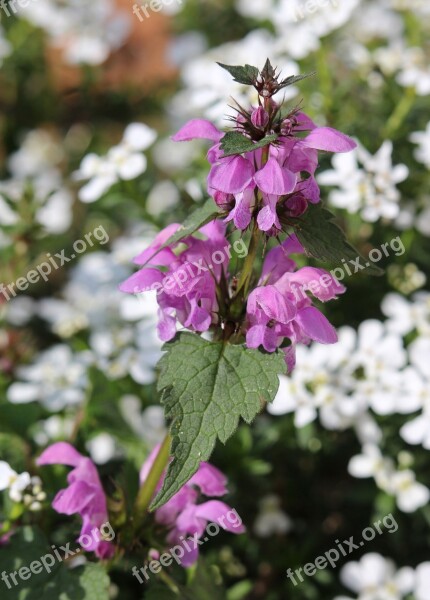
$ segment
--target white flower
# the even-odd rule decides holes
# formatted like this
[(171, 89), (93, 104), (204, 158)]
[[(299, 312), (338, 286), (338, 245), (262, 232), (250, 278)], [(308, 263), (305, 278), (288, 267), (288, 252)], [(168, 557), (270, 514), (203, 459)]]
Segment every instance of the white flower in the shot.
[(19, 206), (22, 198), (28, 188), (31, 190), (35, 212), (35, 221), (41, 225), (46, 232), (54, 234), (66, 232), (72, 221), (72, 212), (73, 198), (71, 193), (64, 185), (61, 173), (58, 167), (64, 157), (63, 148), (51, 134), (41, 129), (35, 129), (26, 134), (19, 149), (10, 156), (8, 162), (8, 167), (12, 175), (11, 179), (0, 182), (0, 224), (12, 225), (20, 221)]
[(283, 375), (279, 375), (279, 388), (276, 396), (273, 402), (269, 404), (267, 408), (269, 413), (275, 415), (279, 415), (292, 412), (295, 412), (295, 425), (299, 428), (304, 426), (315, 420), (317, 413), (315, 405), (315, 401), (313, 397), (302, 383), (294, 380), (294, 379)]
[(29, 473), (25, 472), (18, 475), (10, 466), (6, 461), (0, 461), (0, 491), (8, 490), (10, 498), (15, 502), (22, 502), (22, 493), (27, 488), (31, 481)]
[(357, 600), (401, 600), (412, 591), (414, 584), (414, 573), (413, 569), (409, 567), (405, 567), (397, 571), (393, 562), (376, 553), (368, 553), (361, 558), (360, 561), (349, 562), (342, 568), (340, 577), (343, 584), (358, 595)]
[(411, 301), (396, 293), (390, 293), (386, 295), (381, 305), (381, 311), (389, 318), (386, 322), (387, 330), (401, 335), (405, 335), (415, 330), (420, 334), (426, 336), (430, 336), (430, 293), (423, 291), (414, 294)]
[(275, 495), (270, 495), (262, 498), (260, 502), (260, 510), (254, 524), (254, 531), (257, 536), (262, 537), (269, 537), (273, 535), (279, 534), (283, 535), (292, 529), (292, 521), (284, 511), (280, 507), (280, 498)]
[(393, 220), (399, 215), (400, 209), (399, 203), (401, 195), (395, 185), (407, 179), (409, 171), (406, 165), (400, 164), (393, 167), (391, 157), (393, 148), (392, 142), (387, 140), (382, 145), (375, 155), (369, 154), (365, 148), (359, 144), (355, 151), (345, 154), (338, 154), (333, 157), (332, 162), (334, 169), (321, 173), (318, 178), (318, 182), (323, 185), (336, 186), (340, 189), (330, 192), (329, 199), (332, 205), (346, 209), (352, 213), (360, 212), (363, 219), (370, 222), (374, 222), (381, 218)]
[(107, 433), (100, 433), (86, 442), (86, 447), (90, 454), (93, 461), (98, 464), (105, 464), (118, 454), (115, 439)]
[(391, 459), (383, 457), (378, 447), (374, 445), (364, 445), (362, 454), (352, 457), (348, 466), (348, 470), (351, 475), (358, 478), (364, 478), (373, 477), (379, 488), (391, 495), (395, 496), (398, 508), (404, 512), (414, 512), (419, 508), (427, 504), (430, 498), (430, 490), (422, 484), (416, 481), (415, 473), (409, 469), (396, 471), (394, 463)]
[(410, 379), (408, 388), (409, 396), (413, 396), (419, 404), (418, 408), (422, 407), (423, 411), (419, 416), (403, 425), (400, 431), (402, 438), (410, 444), (422, 444), (425, 449), (430, 449), (430, 374), (428, 366), (428, 358), (430, 355), (430, 338), (424, 337), (419, 337), (409, 347), (410, 359), (414, 375)]
[(7, 390), (7, 397), (10, 402), (19, 404), (38, 401), (49, 410), (58, 411), (67, 406), (73, 406), (81, 403), (84, 399), (88, 384), (87, 369), (92, 359), (90, 353), (84, 352), (74, 354), (67, 345), (57, 345), (39, 354), (31, 365), (19, 367), (16, 373), (21, 381), (13, 383)]
[(108, 57), (110, 53), (121, 46), (129, 33), (131, 25), (131, 17), (124, 12), (118, 10), (112, 0), (93, 0), (90, 4), (84, 0), (66, 0), (59, 2), (55, 0), (38, 0), (37, 5), (31, 2), (21, 6), (21, 15), (46, 31), (55, 45), (62, 49), (66, 61), (72, 64), (86, 63), (92, 65), (102, 64)]
[(394, 473), (389, 484), (392, 492), (396, 497), (396, 501), (399, 508), (401, 511), (409, 513), (414, 512), (419, 508), (426, 505), (429, 501), (430, 497), (430, 490), (422, 484), (416, 481), (414, 472), (408, 469)]
[(420, 564), (416, 569), (416, 579), (415, 584), (414, 593), (416, 600), (428, 600), (430, 587), (430, 562), (428, 561)]
[(373, 477), (378, 486), (383, 490), (387, 490), (390, 485), (391, 479), (394, 473), (394, 464), (392, 460), (382, 456), (380, 450), (377, 446), (369, 444), (364, 446), (361, 455), (357, 455), (351, 458), (348, 465), (348, 471), (353, 477), (360, 478), (364, 478)]
[(401, 70), (396, 79), (399, 84), (405, 87), (414, 87), (417, 94), (425, 96), (430, 94), (430, 69), (428, 65), (428, 58), (423, 48), (417, 47), (412, 47), (410, 48), (406, 48), (402, 55), (402, 63)]
[(135, 433), (144, 440), (149, 449), (152, 449), (164, 439), (167, 431), (165, 421), (163, 408), (156, 405), (148, 407), (142, 411), (141, 406), (141, 402), (137, 396), (127, 395), (120, 398), (120, 409), (123, 417)]
[(414, 155), (417, 161), (425, 165), (430, 170), (430, 121), (427, 126), (425, 131), (415, 132), (411, 134), (409, 138), (413, 143), (418, 144), (418, 148), (415, 150)]
[(87, 184), (80, 189), (79, 198), (82, 202), (89, 203), (95, 202), (102, 196), (116, 183), (121, 180), (130, 180), (134, 179), (146, 171), (147, 165), (147, 159), (141, 152), (149, 147), (155, 141), (156, 133), (146, 125), (139, 123), (132, 123), (125, 129), (122, 141), (116, 146), (112, 147), (104, 157), (91, 153), (84, 157), (78, 170), (73, 175), (76, 180), (90, 180)]

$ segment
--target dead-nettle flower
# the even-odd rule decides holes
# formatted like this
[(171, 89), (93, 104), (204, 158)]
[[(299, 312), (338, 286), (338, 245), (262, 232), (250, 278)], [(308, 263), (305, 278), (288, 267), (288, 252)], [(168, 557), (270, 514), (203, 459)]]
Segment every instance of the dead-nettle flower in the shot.
[[(214, 142), (207, 155), (211, 167), (208, 179), (208, 190), (220, 209), (218, 218), (179, 241), (168, 242), (181, 226), (173, 224), (163, 230), (149, 247), (134, 260), (144, 267), (120, 286), (121, 291), (135, 294), (156, 289), (159, 308), (158, 332), (162, 341), (170, 341), (176, 334), (178, 324), (200, 334), (212, 329), (216, 337), (240, 343), (244, 341), (249, 348), (263, 347), (269, 353), (281, 348), (284, 352), (289, 369), (294, 365), (295, 347), (298, 343), (308, 344), (312, 340), (329, 344), (337, 341), (336, 331), (313, 303), (306, 291), (322, 302), (334, 299), (346, 289), (324, 270), (308, 267), (299, 269), (289, 255), (305, 252), (294, 233), (281, 243), (279, 237), (290, 225), (297, 226), (309, 203), (319, 203), (320, 191), (315, 178), (318, 161), (318, 151), (348, 152), (357, 145), (349, 137), (329, 127), (317, 127), (311, 119), (296, 107), (285, 115), (271, 97), (280, 90), (304, 77), (290, 77), (282, 80), (268, 61), (261, 72), (253, 66), (237, 67), (221, 66), (229, 71), (239, 83), (255, 86), (259, 96), (259, 105), (248, 109), (238, 105), (234, 131), (223, 133), (208, 121), (200, 119), (191, 120), (172, 138), (176, 141), (186, 141), (199, 138)], [(231, 256), (227, 253), (227, 227), (233, 225), (242, 232), (249, 229), (252, 233), (252, 239), (243, 264), (236, 273), (232, 272)], [(267, 253), (260, 278), (253, 273), (258, 244), (265, 238), (277, 236), (279, 245)]]
[(107, 500), (95, 465), (88, 457), (83, 456), (70, 444), (63, 442), (58, 442), (48, 447), (37, 460), (37, 465), (44, 465), (61, 464), (73, 467), (67, 478), (69, 486), (65, 489), (58, 492), (52, 504), (53, 508), (59, 513), (68, 515), (79, 514), (83, 521), (79, 540), (87, 539), (91, 542), (85, 545), (86, 551), (94, 551), (99, 558), (111, 558), (115, 549), (111, 542), (104, 539), (100, 536), (93, 536), (95, 529), (103, 533), (102, 526), (108, 522)]
[[(171, 545), (183, 545), (184, 550), (180, 563), (185, 567), (192, 565), (198, 558), (198, 544), (186, 544), (187, 537), (192, 536), (197, 540), (201, 539), (209, 522), (215, 523), (225, 530), (238, 535), (246, 530), (237, 511), (218, 499), (197, 503), (201, 494), (207, 497), (220, 497), (225, 495), (228, 491), (226, 486), (227, 480), (223, 473), (209, 463), (201, 462), (198, 470), (180, 490), (165, 504), (155, 511), (155, 521), (168, 528), (167, 542)], [(153, 450), (142, 467), (140, 474), (141, 486), (145, 483), (160, 448), (158, 444)], [(165, 475), (164, 473), (157, 486), (157, 492), (161, 489)]]
[(286, 114), (282, 114), (282, 107), (273, 101), (272, 96), (285, 86), (289, 85), (304, 77), (291, 77), (281, 81), (272, 67), (267, 64), (260, 75), (239, 67), (226, 67), (235, 76), (237, 81), (254, 85), (259, 94), (259, 106), (247, 109), (237, 105), (237, 116), (234, 130), (225, 134), (208, 121), (200, 119), (194, 119), (184, 125), (172, 139), (179, 142), (197, 139), (207, 139), (214, 142), (207, 155), (211, 167), (208, 179), (208, 191), (217, 204), (229, 212), (227, 222), (232, 220), (238, 229), (245, 230), (250, 224), (252, 217), (256, 216), (259, 229), (269, 235), (278, 235), (282, 229), (281, 220), (299, 216), (305, 212), (308, 202), (316, 203), (320, 202), (320, 191), (315, 178), (319, 150), (339, 153), (352, 151), (357, 144), (346, 135), (329, 127), (319, 127), (303, 112), (297, 107)]

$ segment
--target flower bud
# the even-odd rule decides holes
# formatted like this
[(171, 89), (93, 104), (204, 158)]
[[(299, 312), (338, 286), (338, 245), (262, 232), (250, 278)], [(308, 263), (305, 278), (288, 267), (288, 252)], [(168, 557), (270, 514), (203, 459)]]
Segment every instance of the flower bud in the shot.
[(266, 127), (269, 121), (269, 117), (267, 113), (264, 109), (263, 107), (258, 107), (252, 112), (251, 119), (252, 123), (256, 128), (263, 129)]

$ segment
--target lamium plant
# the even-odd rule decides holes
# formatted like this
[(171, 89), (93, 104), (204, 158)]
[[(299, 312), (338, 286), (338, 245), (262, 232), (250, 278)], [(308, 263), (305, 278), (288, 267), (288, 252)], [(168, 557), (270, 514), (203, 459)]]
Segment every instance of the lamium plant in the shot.
[[(86, 549), (112, 564), (125, 556), (158, 556), (171, 544), (182, 552), (180, 564), (186, 568), (195, 564), (208, 522), (238, 535), (246, 529), (237, 511), (218, 499), (227, 493), (227, 479), (222, 473), (208, 462), (217, 441), (224, 443), (234, 434), (241, 418), (248, 424), (274, 399), (279, 387), (279, 375), (289, 375), (295, 367), (297, 345), (332, 344), (338, 340), (336, 332), (319, 305), (338, 298), (346, 289), (332, 273), (316, 266), (304, 266), (304, 255), (338, 267), (346, 259), (359, 257), (322, 203), (316, 178), (319, 152), (347, 152), (356, 147), (353, 139), (329, 127), (318, 127), (299, 107), (285, 108), (275, 99), (280, 90), (301, 80), (302, 76), (282, 79), (268, 59), (263, 69), (222, 65), (239, 83), (254, 87), (259, 98), (256, 106), (237, 106), (232, 130), (224, 132), (208, 121), (196, 118), (185, 124), (172, 138), (179, 143), (198, 138), (212, 142), (208, 152), (207, 192), (210, 198), (182, 223), (171, 223), (133, 260), (141, 268), (119, 286), (123, 292), (137, 295), (155, 293), (158, 306), (158, 335), (165, 344), (159, 367), (158, 388), (170, 430), (162, 443), (157, 445), (141, 468), (138, 494), (131, 504), (119, 485), (112, 481), (109, 493), (91, 459), (79, 453), (70, 443), (56, 442), (46, 449), (36, 462), (41, 466), (60, 464), (74, 468), (67, 475), (68, 486), (58, 491), (52, 505), (56, 512), (82, 518), (81, 540), (87, 540)], [(5, 463), (0, 469), (2, 489), (11, 488), (17, 476)], [(132, 573), (142, 583), (142, 572), (134, 566)], [(28, 485), (29, 475), (25, 474), (22, 490)], [(169, 588), (178, 590), (177, 584), (169, 580)], [(193, 538), (194, 546), (186, 545)]]
[[(222, 131), (205, 119), (192, 119), (173, 136), (175, 142), (203, 139), (209, 140), (207, 188), (210, 199), (182, 224), (172, 224), (159, 233), (152, 244), (134, 259), (141, 268), (120, 286), (122, 291), (132, 294), (156, 293), (159, 310), (158, 334), (166, 342), (160, 363), (158, 387), (170, 427), (163, 458), (153, 463), (151, 471), (140, 491), (136, 507), (137, 513), (158, 509), (170, 501), (198, 470), (201, 462), (209, 459), (217, 440), (225, 443), (235, 431), (241, 417), (249, 424), (268, 402), (274, 400), (278, 387), (278, 376), (294, 369), (296, 346), (314, 341), (324, 344), (337, 342), (336, 331), (315, 303), (337, 299), (346, 290), (329, 271), (311, 266), (298, 267), (292, 256), (302, 254), (338, 266), (341, 260), (358, 256), (333, 220), (334, 216), (322, 206), (319, 188), (315, 178), (319, 152), (350, 152), (357, 145), (350, 137), (329, 127), (319, 127), (298, 106), (286, 108), (274, 98), (284, 88), (301, 80), (304, 76), (282, 78), (268, 59), (262, 71), (252, 66), (231, 66), (220, 64), (239, 83), (255, 88), (259, 99), (255, 106), (236, 106), (231, 131)], [(161, 487), (159, 482), (167, 466)]]

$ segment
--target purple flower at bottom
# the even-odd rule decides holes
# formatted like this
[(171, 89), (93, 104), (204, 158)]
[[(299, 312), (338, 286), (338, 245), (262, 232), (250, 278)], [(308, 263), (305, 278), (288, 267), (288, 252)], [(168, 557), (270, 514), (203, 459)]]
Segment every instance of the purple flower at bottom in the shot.
[[(206, 462), (201, 462), (198, 470), (184, 486), (165, 504), (155, 511), (155, 520), (168, 528), (167, 542), (171, 545), (181, 545), (185, 553), (181, 560), (182, 566), (187, 567), (195, 563), (198, 558), (198, 550), (192, 542), (186, 542), (186, 537), (191, 536), (195, 539), (201, 539), (209, 522), (218, 524), (221, 528), (236, 534), (244, 533), (245, 529), (237, 512), (228, 505), (218, 500), (210, 500), (197, 504), (200, 495), (220, 497), (227, 493), (226, 478), (218, 469)], [(140, 474), (140, 481), (142, 485), (147, 478), (160, 447), (158, 444), (153, 450), (142, 467)], [(157, 491), (161, 488), (165, 475), (164, 473), (157, 486)]]
[[(100, 529), (102, 525), (108, 522), (108, 516), (106, 498), (97, 470), (93, 462), (87, 457), (82, 456), (73, 446), (64, 442), (58, 442), (48, 447), (36, 461), (39, 466), (45, 465), (60, 464), (75, 467), (68, 475), (67, 479), (69, 484), (67, 488), (59, 491), (53, 501), (52, 506), (58, 513), (70, 515), (79, 514), (83, 521), (79, 539), (86, 535), (85, 539), (90, 541), (85, 543), (85, 550), (94, 552), (100, 558), (104, 559), (109, 558), (114, 554), (115, 548), (110, 542), (101, 539)], [(94, 535), (94, 529), (99, 533)]]

